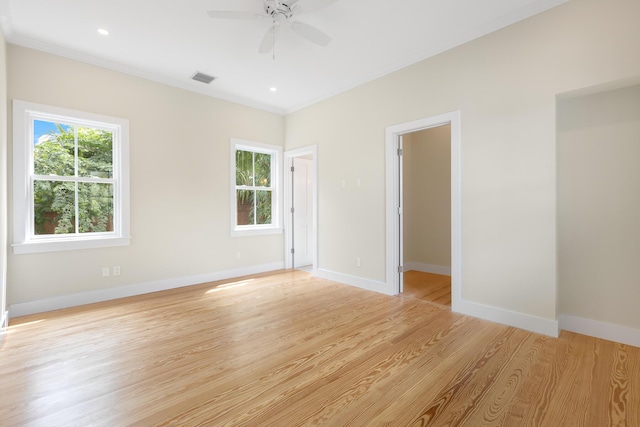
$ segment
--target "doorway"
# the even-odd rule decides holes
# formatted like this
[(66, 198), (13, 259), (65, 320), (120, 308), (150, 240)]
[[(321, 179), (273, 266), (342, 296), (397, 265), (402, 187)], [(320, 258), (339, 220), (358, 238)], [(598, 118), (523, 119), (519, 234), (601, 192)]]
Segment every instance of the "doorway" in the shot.
[(403, 194), (404, 190), (403, 175), (403, 136), (420, 131), (445, 125), (450, 125), (450, 251), (451, 279), (451, 306), (453, 311), (457, 311), (462, 300), (461, 293), (461, 252), (460, 157), (460, 112), (452, 112), (386, 128), (386, 202), (387, 210), (386, 231), (387, 237), (386, 260), (386, 283), (390, 294), (402, 293), (404, 289), (404, 217)]
[(311, 271), (317, 269), (317, 166), (316, 145), (288, 151), (284, 153), (285, 161), (284, 199), (285, 207), (285, 268), (296, 268)]
[(402, 139), (402, 153), (400, 157), (402, 174), (402, 257), (402, 292), (415, 298), (446, 306), (451, 306), (451, 159), (451, 138), (450, 123), (400, 135)]

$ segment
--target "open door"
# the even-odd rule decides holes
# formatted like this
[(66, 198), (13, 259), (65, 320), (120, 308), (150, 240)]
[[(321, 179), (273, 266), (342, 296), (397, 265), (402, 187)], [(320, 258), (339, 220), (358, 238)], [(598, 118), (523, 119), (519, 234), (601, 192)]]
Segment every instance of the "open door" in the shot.
[(317, 252), (317, 151), (317, 147), (314, 145), (284, 152), (284, 159), (285, 171), (284, 178), (284, 204), (285, 220), (284, 224), (285, 258), (285, 268), (303, 268), (311, 270), (318, 269)]
[(292, 204), (293, 208), (292, 212), (293, 232), (292, 234), (293, 248), (292, 258), (293, 268), (307, 267), (313, 264), (312, 234), (313, 230), (313, 217), (312, 212), (313, 208), (312, 169), (312, 160), (307, 158), (295, 157), (292, 160)]

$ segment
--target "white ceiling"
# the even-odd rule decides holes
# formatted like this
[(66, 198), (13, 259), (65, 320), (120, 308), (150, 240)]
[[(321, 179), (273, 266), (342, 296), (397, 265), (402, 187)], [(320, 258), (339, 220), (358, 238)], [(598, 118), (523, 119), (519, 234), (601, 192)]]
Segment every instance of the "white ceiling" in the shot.
[[(334, 39), (323, 49), (300, 37), (285, 25), (277, 41), (274, 60), (271, 54), (258, 54), (258, 46), (270, 24), (269, 20), (221, 20), (208, 17), (207, 10), (249, 10), (262, 13), (262, 0), (0, 0), (0, 23), (8, 42), (37, 49), (124, 72), (189, 90), (282, 114), (291, 112), (416, 62), (565, 2), (561, 0), (341, 0), (329, 6), (311, 13), (296, 15), (297, 20), (316, 26)], [(216, 80), (209, 85), (190, 80), (196, 71), (216, 76)], [(96, 30), (101, 27), (108, 29), (110, 36), (100, 36)], [(269, 91), (272, 86), (278, 87), (276, 92)]]

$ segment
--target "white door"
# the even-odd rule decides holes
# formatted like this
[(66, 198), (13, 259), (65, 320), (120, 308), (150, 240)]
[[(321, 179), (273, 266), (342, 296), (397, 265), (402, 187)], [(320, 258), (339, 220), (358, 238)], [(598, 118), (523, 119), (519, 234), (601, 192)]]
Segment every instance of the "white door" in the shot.
[(312, 182), (313, 177), (312, 172), (312, 160), (295, 157), (293, 161), (293, 230), (294, 268), (312, 265), (313, 261), (312, 244), (313, 240), (312, 235), (313, 230), (312, 225), (313, 199)]
[(398, 277), (399, 285), (399, 292), (404, 293), (404, 218), (404, 214), (403, 210), (404, 206), (403, 193), (404, 188), (403, 175), (403, 139), (402, 135), (398, 135), (398, 169), (399, 173), (398, 180), (399, 185), (398, 192), (399, 197), (398, 210), (398, 217), (399, 215), (398, 224), (399, 224), (398, 231), (399, 242), (398, 253), (399, 264), (398, 269), (399, 279)]

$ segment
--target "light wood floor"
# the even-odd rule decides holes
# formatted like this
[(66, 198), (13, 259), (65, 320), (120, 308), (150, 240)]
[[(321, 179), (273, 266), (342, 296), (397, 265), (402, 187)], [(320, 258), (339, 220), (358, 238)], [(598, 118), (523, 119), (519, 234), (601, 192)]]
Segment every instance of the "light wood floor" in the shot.
[(319, 425), (348, 426), (640, 426), (640, 349), (571, 333), (562, 333), (559, 340), (453, 313), (449, 309), (406, 295), (391, 297), (311, 277), (309, 273), (289, 270), (231, 281), (208, 284), (71, 309), (14, 319), (0, 353), (0, 425), (7, 426), (274, 426)]
[(411, 270), (404, 273), (404, 294), (409, 296), (449, 307), (451, 307), (451, 277), (449, 276)]

